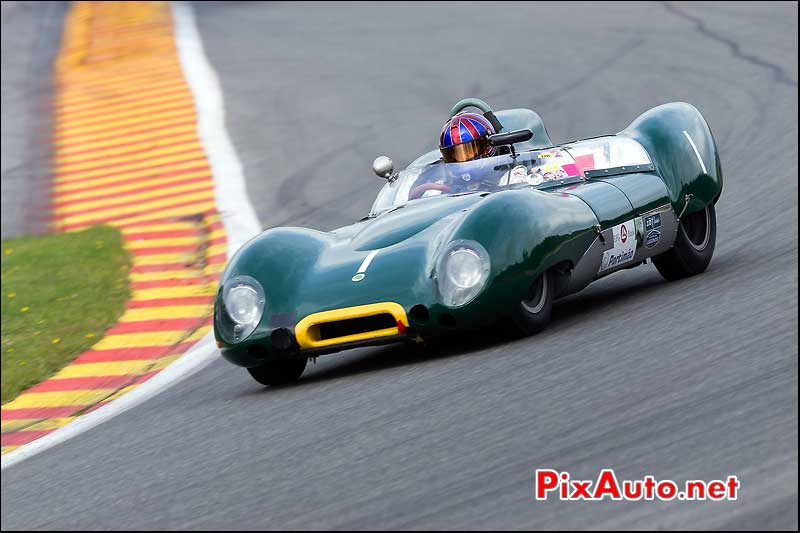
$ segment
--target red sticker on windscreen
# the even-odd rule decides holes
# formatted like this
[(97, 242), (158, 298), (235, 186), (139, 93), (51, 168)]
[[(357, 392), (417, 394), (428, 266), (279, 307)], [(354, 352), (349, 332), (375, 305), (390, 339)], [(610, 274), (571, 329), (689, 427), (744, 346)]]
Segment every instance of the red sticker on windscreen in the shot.
[(562, 166), (562, 169), (566, 172), (567, 176), (577, 176), (581, 173), (580, 172), (577, 165), (575, 164), (570, 163)]
[(586, 154), (575, 157), (575, 162), (580, 171), (584, 172), (588, 170), (592, 170), (595, 168), (594, 155), (592, 154)]

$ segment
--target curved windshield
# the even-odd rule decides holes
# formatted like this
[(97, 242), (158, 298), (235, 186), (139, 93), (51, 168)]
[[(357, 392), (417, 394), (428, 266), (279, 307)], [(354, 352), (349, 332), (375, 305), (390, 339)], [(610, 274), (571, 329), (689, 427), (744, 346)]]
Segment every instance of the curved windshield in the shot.
[(650, 157), (644, 147), (635, 140), (630, 138), (618, 136), (607, 136), (570, 143), (563, 146), (575, 160), (581, 171), (606, 169), (625, 166), (644, 165), (651, 163)]
[(421, 167), (410, 168), (400, 172), (395, 180), (384, 186), (375, 202), (371, 211), (372, 215), (417, 199), (443, 195), (451, 195), (475, 192), (492, 192), (504, 189), (529, 186), (544, 187), (562, 183), (567, 179), (580, 177), (581, 173), (572, 156), (564, 149), (551, 149), (542, 151), (521, 153), (515, 158), (508, 154), (464, 162), (444, 163), (440, 162)]

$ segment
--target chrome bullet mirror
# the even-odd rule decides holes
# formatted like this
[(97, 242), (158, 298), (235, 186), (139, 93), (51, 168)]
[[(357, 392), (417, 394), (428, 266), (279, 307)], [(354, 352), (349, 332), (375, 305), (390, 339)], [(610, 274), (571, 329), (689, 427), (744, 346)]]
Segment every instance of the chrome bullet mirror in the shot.
[(372, 165), (373, 172), (379, 177), (389, 180), (392, 176), (393, 172), (393, 160), (386, 156), (378, 156), (374, 161)]

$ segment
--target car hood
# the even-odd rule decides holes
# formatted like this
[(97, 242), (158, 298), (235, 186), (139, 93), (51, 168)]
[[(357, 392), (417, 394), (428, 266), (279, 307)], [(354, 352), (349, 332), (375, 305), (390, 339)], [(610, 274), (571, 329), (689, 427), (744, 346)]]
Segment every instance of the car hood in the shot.
[[(462, 216), (486, 194), (469, 194), (459, 196), (422, 199), (329, 233), (301, 228), (277, 228), (266, 231), (246, 244), (229, 263), (220, 284), (220, 294), (227, 280), (243, 275), (258, 279), (265, 291), (268, 309), (263, 327), (270, 327), (277, 320), (292, 324), (313, 312), (391, 300), (407, 307), (432, 298), (433, 268), (438, 250)], [(371, 261), (364, 262), (372, 254)]]
[(340, 238), (348, 239), (353, 250), (363, 251), (383, 248), (397, 244), (414, 236), (450, 215), (460, 212), (465, 212), (473, 205), (487, 195), (487, 193), (480, 194), (474, 193), (455, 196), (427, 198), (408, 203), (388, 211), (376, 217), (368, 219), (356, 224), (335, 230), (333, 234)]

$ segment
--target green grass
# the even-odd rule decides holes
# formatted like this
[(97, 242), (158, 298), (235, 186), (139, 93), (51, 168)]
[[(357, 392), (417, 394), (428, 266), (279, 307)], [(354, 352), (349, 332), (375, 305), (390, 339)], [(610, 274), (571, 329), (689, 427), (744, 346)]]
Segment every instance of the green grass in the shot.
[(117, 229), (106, 226), (95, 226), (84, 231), (17, 238), (2, 241), (2, 334), (0, 359), (2, 363), (2, 403), (8, 402), (25, 389), (49, 377), (99, 340), (107, 328), (115, 323), (123, 311), (129, 295), (128, 276), (130, 261), (128, 253), (123, 249), (123, 237)]

